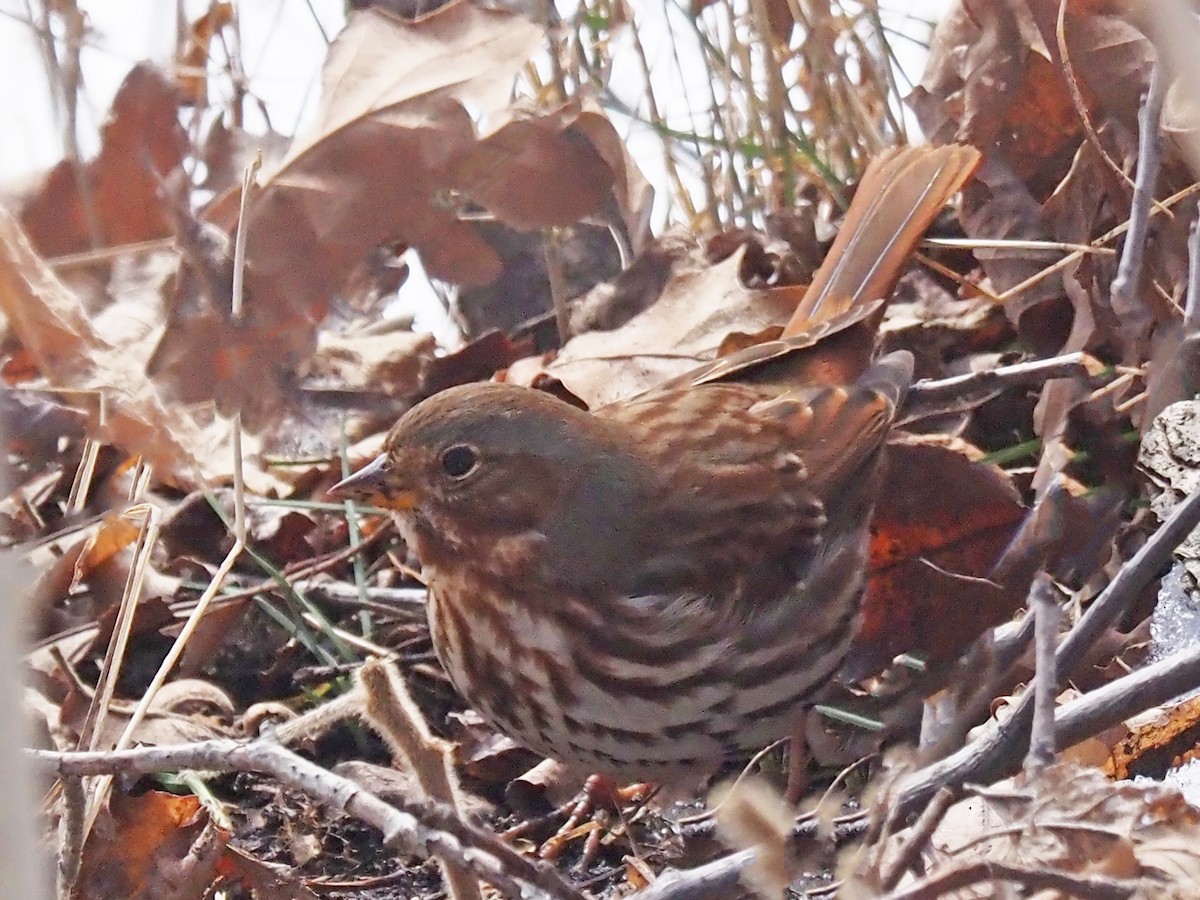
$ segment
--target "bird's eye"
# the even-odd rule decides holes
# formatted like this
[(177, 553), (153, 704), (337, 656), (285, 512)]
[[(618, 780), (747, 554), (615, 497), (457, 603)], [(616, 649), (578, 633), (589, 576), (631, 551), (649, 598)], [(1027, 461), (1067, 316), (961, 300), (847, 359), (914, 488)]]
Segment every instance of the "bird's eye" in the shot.
[(475, 469), (478, 463), (478, 458), (474, 449), (465, 445), (456, 445), (445, 450), (441, 458), (441, 462), (444, 472), (452, 478), (459, 479), (466, 477)]

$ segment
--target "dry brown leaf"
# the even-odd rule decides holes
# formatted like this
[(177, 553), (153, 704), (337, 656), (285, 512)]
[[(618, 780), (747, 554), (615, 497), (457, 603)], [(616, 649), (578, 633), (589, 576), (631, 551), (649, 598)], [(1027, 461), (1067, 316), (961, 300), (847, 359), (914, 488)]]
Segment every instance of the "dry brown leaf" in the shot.
[[(1166, 520), (1177, 503), (1200, 487), (1200, 401), (1188, 400), (1170, 405), (1155, 419), (1142, 440), (1137, 457), (1138, 466), (1157, 490), (1151, 500), (1151, 507), (1160, 520)], [(1192, 578), (1200, 578), (1200, 535), (1193, 533), (1175, 550), (1175, 556), (1182, 560)]]
[[(412, 22), (373, 8), (356, 12), (331, 48), (323, 76), (324, 96), (314, 127), (296, 139), (289, 154), (250, 199), (241, 227), (246, 232), (247, 317), (239, 324), (230, 323), (225, 308), (180, 294), (151, 371), (170, 380), (177, 396), (190, 401), (215, 396), (222, 409), (239, 408), (258, 422), (273, 415), (287, 375), (310, 353), (332, 296), (379, 245), (414, 247), (431, 275), (462, 284), (486, 284), (502, 272), (499, 259), (468, 217), (482, 211), (509, 225), (528, 229), (568, 223), (621, 206), (639, 182), (610, 123), (596, 111), (569, 105), (546, 113), (519, 113), (509, 108), (514, 75), (542, 43), (542, 29), (522, 17), (460, 1)], [(207, 217), (231, 234), (237, 226), (237, 192), (215, 202)]]
[(216, 34), (234, 21), (234, 5), (229, 2), (217, 2), (211, 4), (208, 11), (189, 25), (187, 43), (177, 63), (177, 84), (189, 103), (202, 108), (207, 105), (208, 89), (207, 67), (211, 44)]
[(170, 888), (182, 888), (185, 883), (196, 885), (202, 890), (216, 879), (215, 855), (194, 852), (206, 829), (208, 816), (195, 796), (177, 796), (156, 790), (135, 796), (117, 793), (111, 798), (108, 809), (99, 819), (86, 846), (78, 881), (78, 896), (84, 900), (105, 900), (116, 897), (139, 898), (174, 896)]
[(569, 340), (546, 370), (592, 408), (636, 394), (695, 368), (699, 362), (713, 358), (724, 337), (732, 332), (758, 332), (771, 325), (783, 325), (794, 310), (798, 296), (795, 288), (764, 290), (744, 288), (738, 277), (743, 252), (738, 252), (712, 267), (675, 272), (656, 303), (614, 331), (585, 333)]
[(134, 541), (141, 530), (139, 522), (146, 516), (146, 507), (140, 506), (123, 511), (120, 515), (107, 515), (100, 527), (88, 534), (83, 543), (83, 547), (75, 565), (70, 587), (74, 587), (81, 583), (93, 569), (105, 562)]
[[(1062, 179), (1084, 133), (1061, 62), (1056, 34), (1058, 0), (960, 0), (938, 24), (924, 78), (909, 100), (927, 134), (940, 143), (959, 140), (988, 149), (988, 156), (1005, 160), (1042, 201)], [(1076, 2), (1067, 4), (1065, 34), (1074, 74), (1093, 120), (1111, 113), (1131, 122), (1147, 77), (1151, 50), (1148, 40), (1112, 11)]]
[(115, 246), (171, 235), (171, 226), (159, 196), (156, 174), (165, 177), (179, 166), (189, 144), (178, 119), (181, 96), (174, 85), (155, 67), (143, 63), (133, 68), (119, 89), (101, 133), (101, 150), (96, 158), (78, 169), (68, 161), (59, 162), (50, 172), (36, 195), (26, 202), (19, 218), (35, 247), (43, 256), (52, 257), (107, 246)]
[(236, 879), (250, 895), (261, 900), (317, 900), (320, 896), (306, 885), (303, 878), (292, 867), (261, 860), (235, 847), (227, 847), (221, 862), (222, 873)]
[[(179, 679), (162, 687), (131, 737), (134, 744), (153, 746), (168, 746), (231, 736), (231, 728), (228, 724), (233, 714), (233, 701), (212, 683), (199, 679)], [(114, 747), (131, 721), (135, 706), (132, 701), (114, 700), (110, 705), (95, 746), (106, 749)], [(92, 699), (72, 690), (62, 702), (58, 725), (65, 732), (78, 738)]]
[[(1103, 877), (1135, 880), (1137, 898), (1190, 896), (1200, 875), (1200, 811), (1188, 804), (1176, 790), (1151, 783), (1110, 782), (1096, 770), (1061, 763), (1033, 776), (1019, 776), (954, 805), (936, 831), (924, 855), (926, 878), (983, 860), (1004, 863), (1033, 871), (1055, 871), (1079, 877)], [(1008, 896), (997, 883), (988, 879), (973, 885), (970, 892), (952, 896), (991, 897)], [(890, 840), (893, 853), (909, 835), (902, 831)]]
[(424, 366), (433, 358), (435, 343), (431, 335), (406, 331), (388, 331), (384, 332), (337, 334), (325, 331), (320, 335), (316, 352), (302, 373), (309, 377), (344, 388), (370, 388), (400, 398), (414, 395), (419, 387)]
[[(224, 477), (232, 470), (228, 448), (230, 425), (213, 417), (211, 407), (192, 409), (164, 402), (157, 388), (145, 376), (145, 358), (130, 347), (112, 344), (101, 335), (78, 295), (68, 289), (39, 257), (12, 216), (0, 208), (0, 310), (8, 317), (11, 329), (35, 360), (50, 386), (70, 392), (71, 397), (86, 393), (97, 395), (85, 408), (89, 433), (103, 442), (117, 445), (131, 455), (141, 455), (155, 470), (159, 478), (180, 487), (195, 487), (197, 475)], [(247, 483), (261, 490), (279, 485), (277, 478), (269, 472), (247, 467)], [(133, 336), (136, 348), (148, 349), (147, 337), (138, 331)], [(253, 451), (253, 442), (248, 442), (246, 452)]]

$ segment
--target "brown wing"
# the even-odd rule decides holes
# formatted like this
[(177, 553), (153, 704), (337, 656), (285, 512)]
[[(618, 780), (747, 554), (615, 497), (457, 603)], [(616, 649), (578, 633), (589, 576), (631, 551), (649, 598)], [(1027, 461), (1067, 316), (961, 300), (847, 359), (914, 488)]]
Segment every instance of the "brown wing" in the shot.
[[(798, 389), (764, 401), (751, 408), (754, 414), (784, 422), (794, 451), (803, 461), (808, 471), (810, 488), (828, 506), (830, 522), (827, 527), (835, 530), (863, 525), (875, 498), (880, 470), (879, 461), (884, 443), (913, 376), (913, 359), (910, 353), (900, 350), (877, 361), (854, 385)], [(849, 498), (860, 498), (857, 506)]]
[[(789, 591), (834, 529), (863, 527), (875, 490), (847, 490), (853, 477), (875, 478), (880, 451), (900, 397), (911, 376), (911, 357), (904, 353), (891, 355), (850, 387), (809, 389), (776, 397), (767, 389), (751, 385), (710, 384), (661, 393), (644, 400), (605, 408), (600, 414), (634, 432), (632, 444), (662, 447), (656, 462), (657, 485), (633, 527), (638, 536), (637, 551), (629, 564), (628, 583), (633, 590), (646, 593), (688, 592), (750, 602)], [(843, 494), (863, 497), (858, 507), (849, 506)]]
[(636, 536), (635, 551), (626, 571), (626, 587), (635, 594), (722, 598), (737, 604), (751, 590), (764, 597), (777, 596), (795, 583), (797, 569), (817, 548), (825, 522), (824, 506), (808, 486), (806, 471), (799, 457), (790, 452), (786, 422), (752, 413), (750, 408), (770, 395), (755, 386), (714, 384), (661, 392), (643, 400), (607, 407), (597, 413), (631, 432), (631, 445), (660, 447), (652, 468), (656, 479), (630, 528)]

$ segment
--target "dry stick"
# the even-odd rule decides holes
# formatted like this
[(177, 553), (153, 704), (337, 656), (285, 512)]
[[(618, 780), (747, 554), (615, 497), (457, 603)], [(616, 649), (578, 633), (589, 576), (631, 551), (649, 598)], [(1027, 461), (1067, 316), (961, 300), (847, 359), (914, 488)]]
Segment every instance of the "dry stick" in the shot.
[[(1147, 583), (1170, 561), (1173, 551), (1200, 523), (1200, 490), (1180, 502), (1166, 522), (1120, 570), (1109, 585), (1096, 599), (1060, 645), (1056, 654), (1057, 675), (1061, 679), (1070, 678), (1090, 647), (1117, 619)], [(961, 784), (965, 781), (987, 782), (1012, 772), (1032, 720), (1033, 694), (1027, 688), (1017, 703), (1009, 720), (999, 730), (909, 777), (894, 802), (905, 812), (912, 812), (942, 786)]]
[(1030, 894), (1048, 890), (1056, 891), (1071, 897), (1087, 898), (1091, 900), (1124, 900), (1134, 894), (1138, 887), (1135, 881), (1111, 879), (1102, 876), (1092, 877), (1078, 876), (1045, 869), (1033, 869), (997, 862), (981, 861), (976, 863), (947, 871), (919, 881), (887, 896), (885, 900), (929, 900), (972, 885), (1000, 881), (1013, 882), (1026, 889)]
[(1056, 590), (1049, 575), (1041, 572), (1036, 578), (1031, 595), (1032, 605), (1035, 618), (1035, 651), (1034, 710), (1029, 751), (1026, 757), (1026, 769), (1032, 772), (1040, 771), (1053, 762), (1055, 751), (1055, 701), (1058, 683), (1055, 655), (1055, 646), (1060, 616), (1055, 596)]
[(88, 709), (77, 742), (77, 748), (97, 749), (121, 673), (151, 552), (156, 543), (160, 525), (161, 512), (150, 503), (129, 508), (125, 514), (130, 517), (139, 513), (143, 516), (134, 548), (132, 559), (112, 633), (101, 668), (98, 685)]
[(1149, 88), (1139, 111), (1139, 146), (1136, 175), (1130, 213), (1130, 226), (1118, 266), (1118, 271), (1111, 286), (1111, 307), (1121, 319), (1139, 319), (1145, 317), (1146, 312), (1137, 301), (1136, 294), (1148, 231), (1149, 215), (1160, 165), (1159, 123), (1166, 90), (1166, 79), (1160, 65), (1153, 65)]
[[(998, 302), (1003, 302), (1022, 293), (1026, 290), (1081, 259), (1085, 255), (1083, 251), (1075, 251), (1067, 254), (1057, 261), (1015, 285), (997, 294)], [(1150, 215), (1157, 215), (1172, 208), (1181, 201), (1200, 191), (1200, 182), (1195, 182), (1157, 203)], [(1125, 233), (1131, 227), (1128, 220), (1111, 229), (1091, 242), (1091, 246), (1101, 246)]]
[(1055, 742), (1061, 747), (1072, 746), (1143, 711), (1168, 702), (1196, 688), (1200, 681), (1200, 645), (1137, 670), (1060, 707), (1056, 712)]
[(568, 289), (563, 263), (558, 230), (552, 226), (543, 230), (543, 246), (546, 269), (558, 337), (561, 344), (565, 344), (571, 336), (571, 332), (567, 293)]
[(255, 772), (269, 775), (281, 783), (380, 830), (388, 845), (408, 854), (452, 860), (512, 897), (560, 900), (585, 900), (584, 896), (551, 869), (539, 867), (496, 840), (494, 836), (462, 821), (448, 807), (427, 801), (386, 803), (354, 782), (335, 774), (269, 740), (241, 741), (220, 739), (189, 744), (100, 752), (67, 753), (52, 751), (30, 751), (30, 756), (59, 777), (118, 774), (136, 776), (191, 769), (215, 772)]
[[(219, 600), (219, 605), (254, 597), (276, 588), (293, 588), (298, 592), (305, 592), (312, 588), (325, 589), (332, 595), (348, 589), (357, 597), (357, 586), (344, 582), (323, 582), (306, 580), (312, 576), (323, 572), (358, 554), (371, 545), (390, 535), (390, 528), (381, 528), (357, 544), (348, 546), (316, 558), (290, 563), (281, 570), (281, 577), (269, 576), (250, 586), (222, 594)], [(395, 589), (369, 589), (367, 594), (390, 603), (395, 602), (399, 608), (414, 610), (418, 594), (423, 595), (427, 593), (424, 588), (414, 589), (399, 588)], [(177, 613), (190, 609), (195, 601), (188, 600), (171, 603), (171, 611)], [(421, 621), (424, 621), (424, 606), (421, 600)], [(344, 592), (338, 599), (345, 599)]]
[(271, 739), (286, 747), (301, 741), (313, 742), (337, 725), (349, 718), (356, 717), (361, 713), (362, 703), (361, 695), (355, 691), (348, 691), (333, 699), (325, 702), (292, 719), (274, 726)]
[(1033, 254), (1049, 254), (1054, 255), (1065, 252), (1077, 252), (1087, 255), (1115, 256), (1115, 249), (1071, 242), (1044, 240), (966, 238), (941, 238), (926, 236), (921, 240), (920, 245), (926, 248), (936, 248), (959, 249), (972, 251), (980, 249), (1009, 250), (1023, 258)]
[(62, 802), (64, 811), (60, 824), (60, 847), (58, 864), (57, 897), (69, 897), (80, 872), (85, 834), (84, 830), (87, 801), (82, 776), (62, 778), (63, 792)]
[[(882, 890), (887, 891), (893, 890), (902, 877), (917, 861), (934, 831), (941, 822), (956, 798), (953, 791), (943, 788), (935, 795), (903, 841), (897, 856), (890, 865), (882, 868), (880, 881)], [(885, 848), (881, 843), (880, 852)]]
[(1189, 262), (1187, 292), (1184, 315), (1184, 321), (1185, 333), (1200, 325), (1200, 216), (1192, 224), (1189, 232), (1188, 247), (1188, 256)]
[[(242, 441), (240, 414), (235, 414), (233, 433), (233, 472), (235, 503), (234, 518), (234, 543), (192, 611), (142, 696), (114, 748), (121, 751), (131, 745), (157, 694), (173, 670), (214, 597), (246, 545), (246, 536)], [(243, 216), (239, 220), (239, 239), (234, 261), (235, 273), (235, 290), (230, 309), (236, 319), (241, 314), (242, 300), (240, 295), (241, 281), (237, 273), (244, 268), (245, 239), (241, 236)], [(111, 785), (111, 778), (103, 778), (97, 785), (85, 825), (85, 838), (93, 825)], [(135, 600), (140, 595), (145, 566), (135, 567), (125, 593)], [(243, 193), (243, 215), (249, 185), (261, 160), (256, 160), (247, 171)], [(145, 541), (146, 546), (152, 549), (157, 536), (156, 510), (151, 507), (148, 515), (155, 528)]]
[(1028, 610), (1020, 621), (1011, 626), (1002, 626), (994, 638), (994, 653), (998, 670), (1006, 672), (1016, 663), (1033, 639), (1035, 627), (1035, 618), (1032, 610)]
[(983, 399), (1000, 390), (1014, 385), (1036, 385), (1055, 378), (1087, 378), (1098, 374), (1101, 364), (1087, 353), (1077, 352), (1042, 360), (1037, 360), (998, 367), (989, 371), (977, 372), (935, 380), (919, 381), (911, 387), (901, 411), (907, 420), (941, 411), (948, 402), (959, 403)]
[[(136, 609), (141, 595), (150, 557), (158, 538), (160, 510), (146, 503), (143, 523), (139, 532), (128, 577), (123, 592), (117, 618), (101, 670), (99, 688), (93, 696), (80, 737), (80, 747), (85, 740), (89, 749), (97, 748), (112, 701), (132, 631)], [(79, 834), (81, 849), (106, 802), (111, 786), (111, 778), (102, 778), (85, 786), (85, 809), (82, 828)], [(135, 709), (134, 718), (123, 734), (122, 740), (129, 738), (135, 725), (142, 722)], [(75, 851), (73, 847), (63, 847), (60, 858)], [(147, 709), (151, 698), (144, 698), (139, 710)], [(68, 886), (65, 895), (71, 895), (73, 886)]]
[(732, 896), (739, 896), (744, 890), (740, 883), (741, 875), (754, 859), (756, 854), (754, 850), (743, 850), (731, 854), (715, 861), (689, 870), (669, 870), (663, 873), (654, 884), (638, 893), (637, 900), (723, 900)]
[(1084, 129), (1086, 138), (1100, 158), (1123, 183), (1129, 185), (1129, 177), (1104, 148), (1096, 131), (1089, 112), (1089, 106), (1078, 84), (1066, 39), (1065, 22), (1067, 0), (1060, 0), (1058, 9), (1056, 25), (1056, 41), (1060, 55), (1063, 72), (1075, 110)]
[[(362, 714), (389, 747), (392, 755), (405, 761), (411, 766), (425, 798), (447, 805), (461, 816), (461, 792), (453, 774), (450, 745), (433, 735), (396, 669), (378, 660), (367, 660), (358, 673), (362, 702)], [(478, 882), (467, 869), (449, 861), (443, 861), (443, 874), (448, 896), (453, 900), (481, 900), (482, 895)]]
[[(1055, 654), (1058, 677), (1067, 679), (1095, 641), (1121, 614), (1138, 593), (1170, 559), (1175, 548), (1200, 524), (1200, 490), (1177, 505), (1171, 516), (1120, 571), (1067, 636)], [(906, 778), (892, 804), (903, 814), (911, 814), (943, 787), (957, 787), (966, 781), (987, 782), (1011, 773), (1032, 719), (1032, 692), (1027, 690), (1017, 703), (1009, 720), (1000, 729)], [(1116, 697), (1137, 697), (1129, 702), (1134, 709), (1145, 709), (1179, 694), (1178, 685), (1190, 678), (1193, 686), (1200, 678), (1200, 648), (1187, 657), (1150, 667), (1158, 679), (1145, 684), (1136, 673), (1090, 694), (1061, 710), (1055, 738), (1059, 746), (1068, 746), (1114, 723), (1107, 718), (1116, 707)], [(654, 886), (638, 895), (640, 900), (701, 900), (726, 896), (738, 886), (739, 874), (753, 856), (753, 851), (744, 851), (695, 869), (662, 877)], [(1120, 686), (1131, 679), (1138, 679), (1138, 690), (1127, 695)], [(1103, 702), (1102, 711), (1081, 705), (1095, 695)], [(1130, 711), (1122, 705), (1118, 722)], [(1085, 731), (1085, 722), (1095, 727)]]
[[(225, 593), (211, 603), (209, 608), (214, 610), (262, 594), (279, 587), (290, 587), (299, 593), (319, 596), (332, 603), (385, 612), (406, 623), (426, 623), (425, 603), (427, 588), (395, 588), (367, 587), (366, 592), (368, 599), (366, 603), (359, 601), (357, 589), (353, 584), (341, 581), (331, 582), (298, 578), (290, 581), (294, 572), (312, 574), (329, 568), (354, 553), (355, 548), (351, 547), (313, 560), (290, 564), (282, 571), (286, 584), (274, 577), (268, 577), (249, 587)], [(94, 624), (75, 627), (42, 642), (42, 646), (49, 646), (66, 636), (78, 635), (84, 632), (94, 633), (97, 629)], [(195, 608), (199, 600), (171, 601), (169, 608), (174, 616), (181, 618)], [(376, 539), (377, 532), (358, 545), (358, 550)]]
[[(100, 449), (102, 445), (99, 440), (89, 437), (84, 441), (84, 449), (70, 489), (66, 504), (68, 514), (75, 515), (81, 514), (85, 509)], [(101, 428), (105, 424), (103, 420), (103, 401), (101, 401)]]

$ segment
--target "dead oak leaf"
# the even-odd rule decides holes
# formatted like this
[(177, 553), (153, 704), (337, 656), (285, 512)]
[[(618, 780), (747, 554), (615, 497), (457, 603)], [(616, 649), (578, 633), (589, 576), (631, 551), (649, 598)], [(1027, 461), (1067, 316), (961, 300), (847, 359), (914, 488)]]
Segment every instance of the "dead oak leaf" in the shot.
[[(178, 296), (153, 370), (185, 401), (215, 396), (222, 408), (270, 407), (269, 388), (311, 354), (331, 297), (379, 245), (414, 247), (430, 275), (461, 284), (484, 284), (499, 276), (503, 264), (469, 219), (482, 211), (501, 222), (524, 228), (568, 224), (605, 207), (613, 196), (629, 194), (632, 178), (610, 124), (597, 113), (571, 106), (548, 112), (522, 112), (510, 108), (513, 78), (543, 41), (542, 28), (516, 15), (456, 2), (418, 20), (409, 22), (374, 8), (355, 13), (333, 45), (323, 75), (324, 97), (315, 122), (250, 200), (240, 226), (246, 232), (246, 314), (236, 328), (220, 305)], [(237, 226), (238, 197), (232, 192), (214, 203), (206, 218), (231, 234)], [(197, 330), (209, 339), (195, 341)]]
[(182, 95), (164, 75), (148, 63), (133, 67), (117, 92), (101, 133), (101, 148), (96, 158), (82, 166), (63, 160), (49, 172), (36, 194), (26, 201), (20, 215), (22, 225), (40, 254), (49, 257), (169, 236), (172, 231), (162, 203), (154, 173), (166, 174), (180, 166), (188, 147), (187, 137), (178, 119)]

